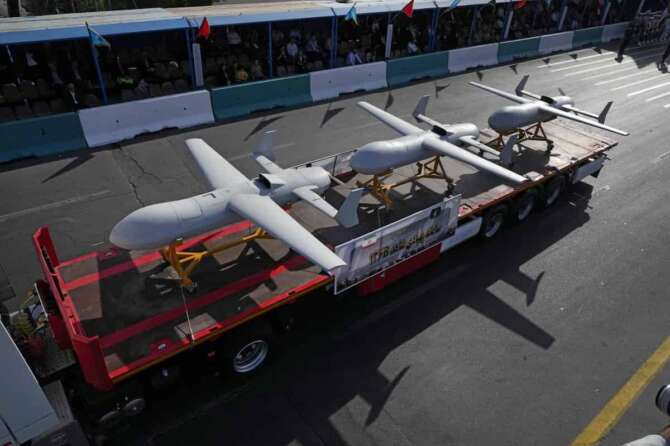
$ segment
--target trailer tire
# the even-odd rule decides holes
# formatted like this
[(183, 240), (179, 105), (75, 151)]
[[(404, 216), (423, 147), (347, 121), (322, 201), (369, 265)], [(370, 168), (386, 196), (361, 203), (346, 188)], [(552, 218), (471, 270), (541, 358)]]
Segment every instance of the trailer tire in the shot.
[(547, 182), (544, 186), (542, 201), (543, 208), (548, 208), (555, 204), (566, 186), (566, 178), (562, 175), (558, 175)]
[(506, 205), (497, 205), (485, 212), (483, 216), (481, 229), (480, 230), (480, 237), (486, 240), (491, 239), (498, 233), (504, 224), (508, 210)]
[(535, 189), (529, 189), (522, 194), (515, 200), (513, 208), (512, 216), (515, 222), (521, 222), (527, 219), (535, 208), (538, 198), (538, 191)]
[(272, 338), (272, 330), (270, 326), (266, 324), (253, 324), (253, 326), (241, 328), (240, 332), (232, 334), (231, 338), (226, 343), (224, 365), (227, 371), (236, 376), (249, 376), (255, 374), (268, 360), (273, 345)]

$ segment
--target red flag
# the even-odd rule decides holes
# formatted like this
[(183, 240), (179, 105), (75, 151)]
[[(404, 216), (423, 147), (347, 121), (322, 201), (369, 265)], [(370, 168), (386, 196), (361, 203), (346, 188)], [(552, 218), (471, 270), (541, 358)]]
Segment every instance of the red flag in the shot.
[(526, 6), (528, 0), (519, 0), (513, 3), (513, 9), (517, 10), (522, 8), (525, 6)]
[(413, 14), (414, 0), (410, 0), (401, 10), (406, 16), (411, 18)]
[(206, 40), (209, 38), (210, 32), (210, 27), (207, 18), (205, 17), (202, 22), (199, 28), (196, 38), (198, 39), (203, 38), (201, 39)]

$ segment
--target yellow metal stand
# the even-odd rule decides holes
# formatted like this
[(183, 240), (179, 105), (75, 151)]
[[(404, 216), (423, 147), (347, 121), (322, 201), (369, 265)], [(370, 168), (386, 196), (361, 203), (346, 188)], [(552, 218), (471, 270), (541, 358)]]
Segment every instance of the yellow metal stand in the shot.
[(191, 274), (202, 260), (206, 258), (236, 246), (247, 243), (256, 239), (269, 239), (273, 238), (262, 229), (258, 228), (252, 234), (230, 242), (220, 245), (213, 249), (199, 252), (183, 251), (177, 251), (180, 242), (173, 242), (168, 247), (161, 250), (161, 253), (165, 261), (169, 263), (177, 273), (179, 277), (179, 281), (182, 286), (189, 288), (193, 288), (194, 284), (190, 277)]
[(439, 156), (436, 156), (430, 160), (425, 162), (417, 162), (416, 164), (418, 171), (416, 175), (395, 183), (385, 183), (384, 180), (391, 176), (393, 171), (386, 172), (379, 175), (375, 175), (370, 179), (364, 182), (357, 181), (358, 187), (364, 187), (369, 190), (372, 195), (389, 208), (393, 208), (393, 203), (389, 194), (391, 190), (405, 184), (415, 182), (420, 179), (442, 179), (446, 181), (448, 185), (448, 192), (453, 191), (453, 179), (447, 175)]
[(554, 142), (548, 138), (542, 126), (542, 122), (538, 122), (538, 123), (526, 128), (519, 128), (504, 134), (500, 134), (494, 139), (487, 144), (487, 145), (496, 150), (501, 151), (505, 145), (504, 136), (510, 136), (516, 134), (518, 139), (516, 143), (518, 144), (524, 141), (542, 141), (547, 142), (547, 150), (549, 151), (553, 150)]

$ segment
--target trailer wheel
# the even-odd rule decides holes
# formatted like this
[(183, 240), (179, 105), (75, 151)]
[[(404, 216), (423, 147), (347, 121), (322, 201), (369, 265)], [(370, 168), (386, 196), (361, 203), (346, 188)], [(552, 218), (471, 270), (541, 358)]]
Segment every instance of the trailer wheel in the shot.
[(248, 343), (240, 347), (235, 356), (232, 363), (233, 369), (236, 373), (243, 374), (251, 373), (260, 367), (265, 361), (269, 352), (269, 342), (260, 338), (252, 340)]
[(558, 175), (545, 184), (543, 194), (543, 201), (542, 203), (544, 208), (550, 207), (555, 204), (558, 199), (565, 188), (566, 184), (565, 177), (562, 175)]
[(491, 239), (497, 234), (504, 224), (507, 212), (507, 207), (504, 205), (499, 205), (490, 209), (484, 214), (482, 224), (480, 231), (480, 236), (484, 239)]
[(272, 329), (266, 324), (255, 324), (254, 326), (246, 328), (242, 327), (242, 331), (233, 335), (227, 344), (225, 359), (226, 363), (225, 368), (235, 375), (251, 375), (262, 367), (267, 361), (270, 354), (272, 342)]
[(538, 192), (534, 189), (530, 189), (525, 192), (516, 200), (514, 204), (513, 215), (515, 221), (520, 222), (526, 220), (530, 215), (535, 207), (538, 197)]

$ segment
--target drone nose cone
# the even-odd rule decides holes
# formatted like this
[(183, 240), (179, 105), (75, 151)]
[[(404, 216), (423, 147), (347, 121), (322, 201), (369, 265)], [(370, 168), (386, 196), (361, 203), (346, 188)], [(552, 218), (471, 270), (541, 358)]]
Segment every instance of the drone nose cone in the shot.
[(385, 163), (385, 147), (384, 142), (378, 141), (380, 142), (374, 142), (364, 145), (355, 152), (350, 160), (351, 167), (356, 171), (363, 174), (377, 174), (387, 170)]
[(178, 237), (177, 233), (179, 229), (179, 219), (170, 203), (162, 203), (142, 208), (131, 213), (114, 226), (110, 234), (110, 242), (119, 247), (130, 250), (136, 250), (157, 249), (165, 246)]

